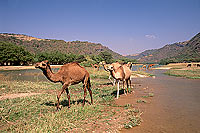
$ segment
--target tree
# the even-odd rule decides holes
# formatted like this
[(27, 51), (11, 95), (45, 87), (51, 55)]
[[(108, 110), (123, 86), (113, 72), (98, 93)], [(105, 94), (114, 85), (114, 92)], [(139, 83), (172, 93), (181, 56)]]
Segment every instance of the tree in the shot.
[(24, 49), (24, 48), (11, 43), (4, 42), (0, 42), (0, 62), (2, 66), (5, 62), (6, 64), (10, 63), (12, 65), (21, 65), (28, 64), (28, 62), (32, 62), (34, 56), (30, 53)]
[(98, 64), (104, 60), (100, 55), (93, 55), (92, 54), (91, 59), (95, 61), (96, 64)]
[(102, 59), (107, 63), (112, 63), (113, 56), (112, 58), (112, 56), (109, 52), (105, 51), (103, 52), (102, 52), (99, 54)]

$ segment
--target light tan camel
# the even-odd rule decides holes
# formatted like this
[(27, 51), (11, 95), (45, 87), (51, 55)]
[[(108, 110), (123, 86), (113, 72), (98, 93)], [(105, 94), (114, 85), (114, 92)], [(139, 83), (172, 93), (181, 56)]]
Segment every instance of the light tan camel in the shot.
[(91, 65), (93, 68), (98, 70), (99, 72), (99, 65), (95, 64), (93, 65), (92, 63)]
[(131, 71), (132, 69), (133, 63), (129, 62), (128, 61), (127, 65), (130, 69)]
[(119, 82), (122, 81), (123, 83), (123, 87), (124, 85), (125, 74), (122, 66), (120, 66), (117, 68), (115, 68), (113, 64), (112, 64), (108, 66), (108, 70), (109, 70), (113, 78), (115, 78), (117, 82), (117, 100), (119, 97)]
[[(122, 65), (122, 66), (124, 70), (125, 75), (125, 79), (127, 86), (127, 92), (128, 94), (129, 82), (130, 84), (130, 89), (131, 87), (131, 71), (128, 65), (126, 64)], [(125, 92), (125, 94), (126, 94), (126, 93)]]
[(83, 84), (84, 92), (83, 107), (85, 103), (85, 98), (87, 94), (86, 89), (87, 88), (90, 94), (91, 100), (91, 104), (93, 104), (92, 93), (91, 88), (90, 90), (91, 85), (90, 82), (90, 78), (89, 74), (86, 69), (81, 66), (77, 63), (71, 63), (65, 64), (61, 67), (57, 73), (53, 73), (50, 66), (50, 64), (47, 60), (45, 61), (44, 61), (36, 63), (35, 67), (40, 69), (44, 72), (43, 73), (47, 78), (49, 80), (52, 82), (56, 83), (57, 82), (61, 82), (63, 85), (61, 92), (57, 95), (57, 110), (60, 109), (59, 105), (59, 101), (61, 94), (65, 91), (66, 91), (68, 99), (69, 105), (70, 108), (70, 97), (68, 88), (70, 85), (74, 85), (79, 83), (82, 82)]
[[(111, 71), (110, 72), (109, 78), (108, 78), (113, 85), (114, 86), (116, 82), (116, 79), (113, 77)], [(115, 70), (121, 66), (121, 64), (117, 62), (116, 63), (112, 63), (113, 67)], [(110, 67), (110, 64), (107, 64), (103, 63), (103, 66), (104, 70), (109, 71), (108, 68), (109, 65)], [(111, 76), (112, 77), (114, 78), (114, 81), (111, 80)]]
[[(131, 70), (128, 68), (131, 67), (127, 64), (122, 65), (118, 62), (114, 62), (116, 63), (112, 63), (113, 69), (116, 70), (117, 70), (121, 65), (123, 69), (125, 74), (125, 79), (124, 80), (126, 81), (127, 87), (127, 94), (128, 92), (129, 85), (128, 85), (130, 82), (130, 88), (131, 86)], [(113, 77), (111, 70), (110, 73), (109, 79), (113, 84), (114, 87), (116, 80), (116, 79), (117, 78)], [(110, 65), (106, 66), (104, 63), (103, 66), (106, 71), (108, 71), (108, 68), (106, 68)], [(115, 78), (114, 79), (114, 81), (112, 82), (111, 77)], [(126, 94), (125, 90), (124, 93)]]
[(115, 83), (116, 79), (115, 81), (115, 78), (113, 82), (111, 78), (112, 76), (112, 75), (110, 71), (108, 70), (108, 66), (111, 64), (106, 64), (104, 63), (102, 64), (105, 71), (109, 71), (110, 73), (109, 78), (108, 78), (114, 87)]
[(108, 78), (114, 87), (115, 83), (116, 79), (115, 81), (115, 78), (113, 82), (111, 78), (112, 76), (112, 75), (110, 71), (108, 70), (108, 66), (111, 64), (106, 64), (104, 63), (102, 64), (105, 71), (109, 71), (110, 73), (109, 77)]

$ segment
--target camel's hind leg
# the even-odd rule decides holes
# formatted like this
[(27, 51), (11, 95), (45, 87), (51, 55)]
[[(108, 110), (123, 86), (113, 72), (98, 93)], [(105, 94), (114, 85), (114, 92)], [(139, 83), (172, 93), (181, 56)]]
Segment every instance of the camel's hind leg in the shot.
[(88, 78), (87, 87), (88, 91), (89, 91), (91, 99), (91, 104), (93, 104), (92, 92), (90, 88), (91, 86), (90, 82), (90, 78)]
[(87, 89), (87, 84), (89, 79), (90, 78), (86, 77), (83, 83), (84, 85), (83, 84), (84, 92), (84, 96), (83, 103), (83, 107), (85, 104), (85, 98), (87, 94), (86, 87)]
[(68, 101), (68, 108), (70, 108), (70, 96), (68, 88), (66, 88), (66, 90)]
[(124, 94), (127, 95), (125, 89), (125, 85), (124, 85), (126, 81), (127, 84), (127, 80), (124, 79), (123, 82), (123, 86)]
[[(128, 92), (128, 88), (130, 87), (131, 89), (131, 79), (130, 77), (127, 81), (127, 94)], [(129, 81), (129, 86), (128, 84)]]

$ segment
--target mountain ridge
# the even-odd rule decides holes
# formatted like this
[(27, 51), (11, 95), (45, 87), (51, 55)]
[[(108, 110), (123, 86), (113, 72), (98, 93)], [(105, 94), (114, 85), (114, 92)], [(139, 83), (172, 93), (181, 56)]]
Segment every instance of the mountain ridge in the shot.
[(125, 56), (128, 58), (134, 59), (138, 59), (139, 62), (146, 63), (150, 63), (152, 62), (159, 63), (162, 61), (166, 60), (169, 62), (177, 62), (192, 61), (200, 60), (200, 33), (198, 33), (191, 39), (186, 41), (173, 43), (174, 44), (168, 44), (160, 48), (156, 49), (146, 50), (136, 56)]
[(99, 43), (94, 43), (86, 41), (68, 41), (52, 39), (44, 39), (33, 37), (28, 35), (11, 33), (0, 33), (0, 41), (3, 41), (12, 43), (17, 45), (22, 46), (27, 50), (32, 53), (35, 54), (39, 53), (44, 52), (61, 51), (60, 52), (68, 54), (73, 53), (71, 54), (90, 55), (97, 55), (102, 52), (106, 51), (110, 53), (115, 59), (121, 58), (125, 58), (123, 56), (113, 51), (107, 47)]

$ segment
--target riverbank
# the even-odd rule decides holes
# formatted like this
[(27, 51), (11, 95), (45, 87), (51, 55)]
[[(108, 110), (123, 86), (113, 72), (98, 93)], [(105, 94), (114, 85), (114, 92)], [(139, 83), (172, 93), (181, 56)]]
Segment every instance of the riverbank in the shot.
[[(20, 70), (15, 72), (22, 78), (11, 78), (14, 71), (7, 77), (6, 76), (9, 71), (6, 72), (6, 75), (0, 73), (0, 110), (1, 114), (0, 129), (2, 131), (11, 131), (15, 132), (20, 131), (45, 132), (50, 131), (61, 132), (59, 131), (82, 132), (92, 131), (96, 132), (109, 131), (117, 132), (124, 127), (128, 128), (140, 125), (142, 119), (141, 116), (142, 113), (140, 109), (132, 105), (125, 102), (125, 100), (123, 104), (119, 104), (116, 99), (116, 86), (112, 86), (108, 79), (109, 73), (103, 70), (98, 71), (91, 68), (86, 68), (90, 73), (92, 88), (94, 103), (94, 105), (90, 105), (90, 98), (87, 94), (87, 100), (86, 104), (84, 108), (82, 106), (83, 93), (82, 84), (75, 85), (69, 87), (71, 98), (71, 108), (69, 109), (66, 107), (68, 106), (66, 98), (66, 94), (63, 94), (61, 98), (61, 104), (62, 110), (55, 113), (56, 105), (56, 95), (60, 90), (62, 86), (59, 84), (52, 83), (48, 81), (42, 81), (38, 78), (39, 74), (41, 76), (42, 72), (37, 70), (37, 73), (33, 73), (33, 70), (27, 71), (25, 76)], [(129, 88), (129, 94), (127, 95), (137, 98), (134, 100), (136, 104), (144, 104), (149, 103), (147, 99), (153, 96), (152, 92), (146, 93), (148, 87), (144, 87), (140, 84), (132, 83), (133, 88)], [(30, 75), (37, 79), (35, 82), (23, 80), (23, 75), (27, 79), (26, 75)], [(123, 94), (123, 90), (120, 90), (120, 97), (118, 100), (128, 96)], [(135, 96), (145, 96), (143, 97), (137, 97)]]
[[(200, 94), (199, 86), (200, 84), (199, 79), (189, 79), (169, 76), (163, 75), (163, 71), (159, 70), (155, 70), (154, 74), (156, 75), (156, 79), (150, 78), (142, 78), (135, 79), (134, 83), (137, 83), (152, 89), (154, 93), (154, 97), (150, 99), (150, 104), (144, 104), (139, 108), (144, 112), (142, 115), (143, 123), (142, 121), (141, 125), (134, 128), (128, 130), (124, 129), (120, 132), (125, 133), (160, 133), (164, 132), (168, 133), (174, 133), (178, 132), (191, 133), (189, 132), (198, 133), (199, 131), (200, 116), (199, 112), (200, 106), (199, 102), (200, 100), (199, 94)], [(126, 97), (130, 101), (133, 99), (130, 97)]]
[[(172, 64), (170, 64), (156, 68), (152, 68), (155, 70), (167, 70), (164, 74), (171, 76), (182, 77), (188, 78), (191, 79), (200, 79), (200, 67), (197, 66), (197, 64), (200, 64), (200, 63), (170, 63)], [(187, 65), (189, 64), (189, 66)]]

